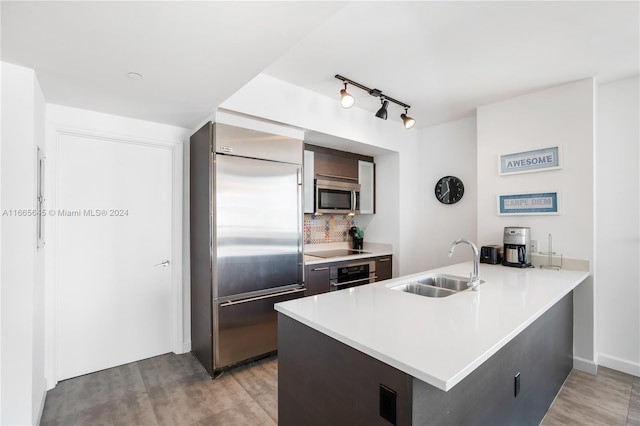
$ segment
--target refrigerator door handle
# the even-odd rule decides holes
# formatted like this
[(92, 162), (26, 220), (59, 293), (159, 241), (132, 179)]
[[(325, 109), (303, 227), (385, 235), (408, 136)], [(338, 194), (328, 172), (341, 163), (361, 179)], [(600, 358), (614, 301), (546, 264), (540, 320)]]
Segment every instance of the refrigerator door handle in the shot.
[(306, 288), (302, 287), (303, 288), (292, 289), (292, 290), (275, 293), (272, 293), (245, 299), (231, 301), (227, 301), (220, 304), (220, 308), (251, 302), (259, 300), (271, 298), (291, 294), (306, 291)]
[(297, 214), (298, 222), (298, 254), (299, 258), (298, 271), (300, 282), (305, 283), (304, 266), (304, 260), (303, 256), (304, 250), (304, 215), (303, 172), (302, 167), (297, 167), (297, 179), (298, 183), (297, 190), (297, 206), (298, 210)]

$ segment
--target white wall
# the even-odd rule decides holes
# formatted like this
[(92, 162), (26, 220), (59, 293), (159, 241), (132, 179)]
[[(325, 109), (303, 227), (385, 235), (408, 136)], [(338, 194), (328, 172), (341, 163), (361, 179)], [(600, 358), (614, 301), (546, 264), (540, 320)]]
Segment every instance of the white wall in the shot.
[[(478, 108), (477, 112), (478, 154), (478, 240), (485, 244), (501, 244), (503, 228), (510, 225), (531, 227), (532, 239), (538, 240), (541, 251), (547, 249), (547, 234), (553, 234), (553, 249), (568, 258), (594, 260), (594, 173), (595, 85), (591, 78)], [(593, 331), (593, 281), (589, 279), (574, 291), (574, 353), (577, 367), (595, 372), (595, 361)], [(564, 159), (561, 170), (505, 176), (498, 176), (498, 155), (513, 153), (552, 146), (562, 146)], [(556, 216), (498, 216), (496, 199), (499, 194), (538, 192), (557, 191), (560, 197), (561, 214)]]
[[(468, 247), (458, 247), (451, 259), (447, 255), (451, 243), (458, 238), (468, 238), (480, 248), (483, 242), (477, 239), (477, 229), (476, 224), (477, 202), (476, 118), (472, 117), (421, 130), (417, 156), (418, 168), (415, 178), (419, 186), (415, 204), (420, 216), (414, 226), (419, 238), (414, 242), (415, 246), (412, 263), (417, 271), (430, 269), (473, 259), (472, 250)], [(465, 188), (464, 195), (458, 203), (451, 205), (444, 205), (437, 200), (434, 193), (435, 184), (442, 176), (452, 175), (461, 179)]]
[[(32, 402), (34, 409), (33, 420), (39, 419), (45, 402), (46, 391), (46, 357), (45, 336), (46, 332), (45, 305), (46, 267), (46, 260), (49, 250), (45, 240), (35, 254), (34, 269), (33, 310), (34, 327), (32, 340), (34, 355), (32, 362), (32, 386), (34, 390), (32, 397)], [(41, 149), (46, 157), (46, 106), (44, 97), (37, 80), (36, 76), (34, 76), (36, 86), (35, 90), (34, 119), (34, 144)], [(35, 191), (37, 195), (37, 162), (34, 173)], [(46, 158), (45, 159), (45, 171), (46, 169)], [(36, 408), (40, 411), (35, 413)]]
[(638, 166), (640, 162), (640, 109), (639, 104), (640, 78), (632, 78), (598, 86), (598, 126), (596, 148), (596, 259), (594, 270), (595, 280), (597, 284), (595, 293), (596, 337), (597, 360), (599, 364), (640, 377), (640, 175)]
[(13, 216), (15, 210), (36, 210), (36, 182), (37, 146), (44, 143), (44, 99), (33, 70), (2, 62), (2, 99), (1, 210), (8, 213), (2, 216), (2, 230), (1, 247), (2, 259), (1, 282), (1, 325), (2, 351), (0, 368), (1, 408), (0, 424), (37, 424), (42, 411), (46, 389), (44, 370), (45, 359), (44, 344), (44, 249), (37, 251), (35, 217)]
[[(0, 242), (0, 423), (2, 419), (2, 393), (3, 383), (1, 378), (3, 366), (2, 359), (2, 326), (3, 322), (2, 305), (3, 305), (2, 298), (3, 289), (2, 270), (3, 257), (2, 256), (2, 246), (1, 241)], [(2, 178), (2, 150), (1, 146), (3, 126), (2, 123), (2, 110), (3, 100), (1, 95), (0, 98), (0, 208), (1, 206), (1, 186), (3, 181)], [(0, 64), (0, 83), (2, 80), (2, 70), (4, 67)], [(2, 235), (2, 222), (0, 219), (0, 240)], [(0, 95), (1, 93), (1, 86), (0, 88)]]
[[(488, 243), (501, 244), (503, 227), (513, 225), (531, 226), (532, 239), (539, 240), (541, 251), (547, 249), (547, 234), (552, 233), (554, 242), (554, 250), (563, 253), (566, 258), (591, 259), (593, 254), (593, 166), (594, 94), (593, 81), (589, 79), (561, 86), (478, 108), (478, 183), (479, 187), (478, 208), (479, 239)], [(498, 155), (512, 153), (551, 146), (563, 146), (564, 164), (561, 170), (505, 176), (498, 176)], [(496, 196), (500, 194), (532, 192), (537, 191), (558, 191), (560, 196), (561, 214), (557, 216), (498, 216)]]
[[(360, 215), (357, 220), (358, 225), (365, 231), (365, 249), (367, 241), (390, 243), (395, 247), (399, 247), (399, 223), (397, 219), (399, 217), (400, 195), (398, 189), (400, 185), (400, 157), (397, 152), (374, 157), (376, 176), (375, 188), (376, 194), (376, 213), (371, 215)], [(399, 276), (400, 264), (400, 251), (396, 250), (396, 255), (393, 259), (393, 277)]]

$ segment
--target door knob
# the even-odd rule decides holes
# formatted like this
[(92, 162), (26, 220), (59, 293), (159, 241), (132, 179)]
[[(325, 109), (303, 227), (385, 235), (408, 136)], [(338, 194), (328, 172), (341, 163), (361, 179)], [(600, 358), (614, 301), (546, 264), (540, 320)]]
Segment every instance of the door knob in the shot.
[(165, 259), (166, 260), (164, 260), (160, 263), (153, 266), (160, 266), (165, 267), (169, 266), (170, 262), (170, 261)]

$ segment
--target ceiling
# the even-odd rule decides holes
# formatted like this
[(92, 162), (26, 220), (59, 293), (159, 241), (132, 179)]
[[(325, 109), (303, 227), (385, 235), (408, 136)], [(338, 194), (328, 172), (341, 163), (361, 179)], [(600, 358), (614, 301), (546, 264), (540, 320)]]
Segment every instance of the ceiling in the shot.
[[(333, 75), (340, 74), (412, 106), (408, 114), (418, 119), (417, 127), (426, 127), (474, 115), (476, 107), (572, 81), (594, 76), (601, 83), (640, 74), (640, 5), (638, 1), (498, 2), (421, 1), (327, 2), (302, 1), (274, 2), (155, 2), (151, 1), (103, 2), (31, 2), (1, 1), (1, 60), (35, 69), (47, 102), (193, 128), (218, 108), (220, 104), (260, 72), (335, 99), (343, 86)], [(374, 112), (381, 106), (379, 100), (354, 87), (347, 88), (356, 98), (356, 106)], [(389, 106), (389, 119), (399, 122), (400, 106)], [(143, 80), (128, 79), (128, 71), (143, 74)]]

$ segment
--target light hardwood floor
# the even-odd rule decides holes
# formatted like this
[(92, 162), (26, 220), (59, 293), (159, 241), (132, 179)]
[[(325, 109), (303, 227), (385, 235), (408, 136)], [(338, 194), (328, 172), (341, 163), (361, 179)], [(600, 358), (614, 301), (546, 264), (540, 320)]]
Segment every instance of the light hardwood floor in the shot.
[(215, 380), (211, 379), (205, 370), (191, 354), (167, 354), (63, 381), (47, 394), (42, 420), (42, 425), (258, 425), (277, 425), (277, 358), (271, 357), (225, 373)]
[(640, 426), (640, 378), (603, 367), (599, 367), (597, 376), (573, 369), (549, 410), (545, 416), (541, 424), (545, 426), (568, 425), (626, 425)]
[[(273, 425), (277, 424), (277, 358), (270, 357), (230, 371), (213, 381), (191, 354), (176, 355), (167, 354), (60, 382), (47, 396), (42, 419), (42, 425)], [(596, 377), (573, 369), (541, 425), (629, 425), (640, 426), (640, 378), (601, 367)]]

